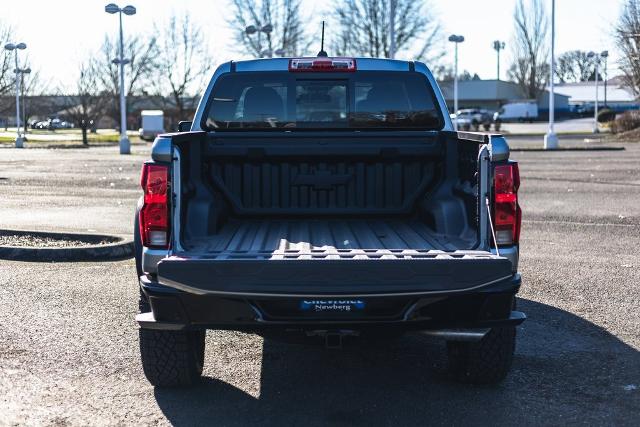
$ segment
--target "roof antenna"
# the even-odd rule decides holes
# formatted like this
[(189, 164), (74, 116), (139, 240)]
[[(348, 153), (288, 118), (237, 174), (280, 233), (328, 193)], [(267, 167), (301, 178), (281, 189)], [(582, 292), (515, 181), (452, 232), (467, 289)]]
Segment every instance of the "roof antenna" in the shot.
[(318, 52), (317, 57), (328, 57), (327, 51), (326, 53), (324, 50), (324, 31), (325, 21), (322, 21), (322, 30), (321, 45), (321, 49), (319, 53)]

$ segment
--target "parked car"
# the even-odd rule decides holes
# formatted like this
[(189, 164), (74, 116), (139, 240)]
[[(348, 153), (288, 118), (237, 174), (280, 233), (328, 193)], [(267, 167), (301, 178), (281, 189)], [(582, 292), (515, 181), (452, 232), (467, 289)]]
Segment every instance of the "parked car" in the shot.
[(451, 117), (456, 121), (458, 129), (467, 131), (471, 130), (475, 131), (479, 131), (481, 125), (485, 131), (489, 131), (492, 123), (492, 115), (489, 111), (480, 109), (463, 109), (457, 111), (457, 113)]
[(477, 383), (495, 383), (506, 377), (513, 358), (517, 327), (526, 317), (515, 309), (515, 296), (522, 284), (518, 269), (520, 223), (518, 163), (509, 159), (509, 149), (504, 137), (455, 132), (433, 75), (423, 63), (366, 58), (323, 58), (272, 59), (228, 62), (217, 68), (187, 131), (161, 135), (154, 141), (150, 160), (144, 163), (141, 180), (143, 191), (134, 220), (135, 256), (140, 289), (138, 324), (142, 367), (148, 380), (155, 386), (191, 385), (199, 380), (203, 369), (206, 329), (225, 329), (273, 335), (299, 333), (323, 338), (327, 347), (340, 347), (343, 340), (361, 334), (394, 335), (411, 330), (446, 339), (451, 374), (458, 380)]
[(70, 129), (74, 127), (73, 123), (62, 120), (58, 118), (48, 119), (49, 120), (35, 122), (31, 127), (34, 129), (46, 129), (50, 130), (65, 129)]

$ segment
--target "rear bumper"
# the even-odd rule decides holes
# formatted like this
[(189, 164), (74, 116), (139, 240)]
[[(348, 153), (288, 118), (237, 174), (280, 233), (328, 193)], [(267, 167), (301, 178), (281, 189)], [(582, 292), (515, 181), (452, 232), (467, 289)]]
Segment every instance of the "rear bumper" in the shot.
[(392, 294), (379, 295), (363, 294), (340, 295), (340, 299), (361, 301), (364, 308), (356, 311), (318, 312), (300, 309), (301, 300), (326, 299), (326, 295), (278, 295), (210, 294), (200, 295), (180, 290), (157, 283), (145, 276), (141, 276), (141, 287), (151, 303), (152, 312), (139, 314), (136, 319), (141, 328), (171, 330), (200, 329), (225, 329), (259, 333), (271, 330), (362, 330), (372, 328), (395, 328), (405, 330), (427, 330), (434, 331), (456, 329), (463, 330), (518, 325), (527, 318), (522, 312), (512, 311), (512, 301), (521, 284), (520, 274), (515, 274), (510, 277), (479, 288), (459, 292)]

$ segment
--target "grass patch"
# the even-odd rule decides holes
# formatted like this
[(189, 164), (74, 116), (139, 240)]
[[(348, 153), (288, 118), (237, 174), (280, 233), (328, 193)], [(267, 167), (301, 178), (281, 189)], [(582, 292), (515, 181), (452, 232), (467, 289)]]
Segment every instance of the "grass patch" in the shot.
[[(26, 149), (33, 148), (85, 148), (111, 146), (118, 146), (119, 142), (119, 135), (93, 135), (89, 138), (88, 145), (84, 145), (80, 139), (66, 140), (49, 140), (45, 141), (39, 140), (27, 140), (24, 145)], [(0, 136), (0, 146), (7, 148), (13, 147), (15, 143), (15, 138)], [(130, 141), (132, 145), (144, 146), (148, 142), (143, 141), (138, 137), (129, 137)]]

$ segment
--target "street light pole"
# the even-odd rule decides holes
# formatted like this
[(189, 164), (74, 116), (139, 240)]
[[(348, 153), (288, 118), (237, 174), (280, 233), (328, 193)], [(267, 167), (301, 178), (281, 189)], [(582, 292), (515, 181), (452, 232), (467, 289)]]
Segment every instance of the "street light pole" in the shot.
[(598, 114), (598, 92), (599, 70), (599, 65), (601, 57), (604, 55), (605, 59), (608, 55), (608, 51), (604, 51), (599, 54), (592, 51), (587, 54), (587, 57), (594, 59), (595, 83), (595, 93), (594, 112), (594, 116), (593, 133), (599, 133), (598, 122), (597, 118)]
[(15, 68), (16, 92), (16, 123), (17, 131), (16, 144), (16, 148), (23, 148), (23, 138), (20, 132), (20, 102), (21, 81), (19, 72), (18, 57), (17, 49), (16, 48), (15, 57)]
[(121, 121), (120, 128), (120, 142), (119, 146), (120, 150), (120, 154), (130, 154), (130, 142), (127, 136), (127, 123), (126, 119), (127, 115), (126, 108), (126, 98), (124, 80), (124, 65), (130, 62), (124, 59), (124, 48), (123, 33), (122, 14), (129, 15), (134, 15), (136, 12), (136, 8), (129, 5), (123, 8), (121, 8), (115, 4), (112, 3), (105, 6), (105, 11), (110, 14), (119, 13), (119, 59), (112, 61), (119, 65), (120, 104)]
[[(262, 50), (261, 39), (261, 33), (265, 33), (267, 36), (273, 31), (273, 27), (270, 23), (263, 26), (258, 23), (255, 25), (250, 25), (245, 28), (245, 35), (250, 36), (257, 33), (257, 46), (258, 56), (261, 58), (265, 56), (272, 57), (274, 53), (270, 47), (268, 49)], [(285, 53), (283, 49), (278, 49), (274, 52), (283, 57)]]
[(593, 133), (597, 133), (599, 132), (598, 125), (598, 119), (597, 121), (598, 113), (598, 85), (599, 75), (598, 77), (599, 71), (599, 57), (596, 57), (595, 66), (595, 93), (594, 116), (594, 120)]
[(550, 76), (549, 105), (549, 118), (548, 131), (544, 138), (544, 149), (554, 149), (558, 148), (558, 139), (554, 130), (555, 108), (554, 102), (555, 100), (554, 87), (555, 65), (555, 0), (552, 0), (551, 34), (551, 63)]
[(458, 98), (458, 44), (464, 42), (464, 36), (458, 35), (452, 35), (447, 39), (455, 44), (454, 65), (454, 109), (455, 119), (453, 124), (456, 131), (457, 131), (457, 126)]
[(395, 26), (396, 4), (396, 0), (390, 0), (390, 27), (389, 31), (390, 39), (390, 44), (389, 55), (390, 59), (394, 59), (395, 57), (396, 44), (395, 37)]
[(26, 140), (27, 126), (26, 108), (25, 89), (24, 78), (25, 74), (30, 74), (32, 70), (28, 67), (24, 69), (17, 69), (20, 74), (21, 84), (22, 108), (22, 112), (23, 134), (23, 140)]
[(500, 41), (496, 39), (493, 43), (493, 47), (495, 51), (496, 49), (497, 55), (497, 80), (500, 80), (500, 51), (504, 49), (505, 47), (505, 42)]
[(120, 61), (119, 66), (120, 101), (121, 123), (120, 154), (130, 154), (130, 142), (126, 133), (127, 128), (126, 113), (126, 107), (124, 75), (124, 56), (123, 35), (122, 14), (120, 11), (119, 16), (119, 57)]
[(605, 59), (604, 60), (604, 108), (607, 108), (607, 82), (608, 78), (607, 63), (608, 55), (609, 55), (607, 50), (605, 50), (600, 53), (600, 56)]
[(15, 75), (16, 93), (16, 126), (17, 128), (16, 133), (15, 148), (23, 148), (23, 144), (24, 140), (20, 132), (20, 84), (20, 80), (18, 60), (18, 50), (23, 50), (27, 47), (25, 43), (7, 43), (4, 47), (6, 50), (11, 51), (15, 50), (15, 56), (14, 54), (15, 63), (15, 67), (14, 71)]

